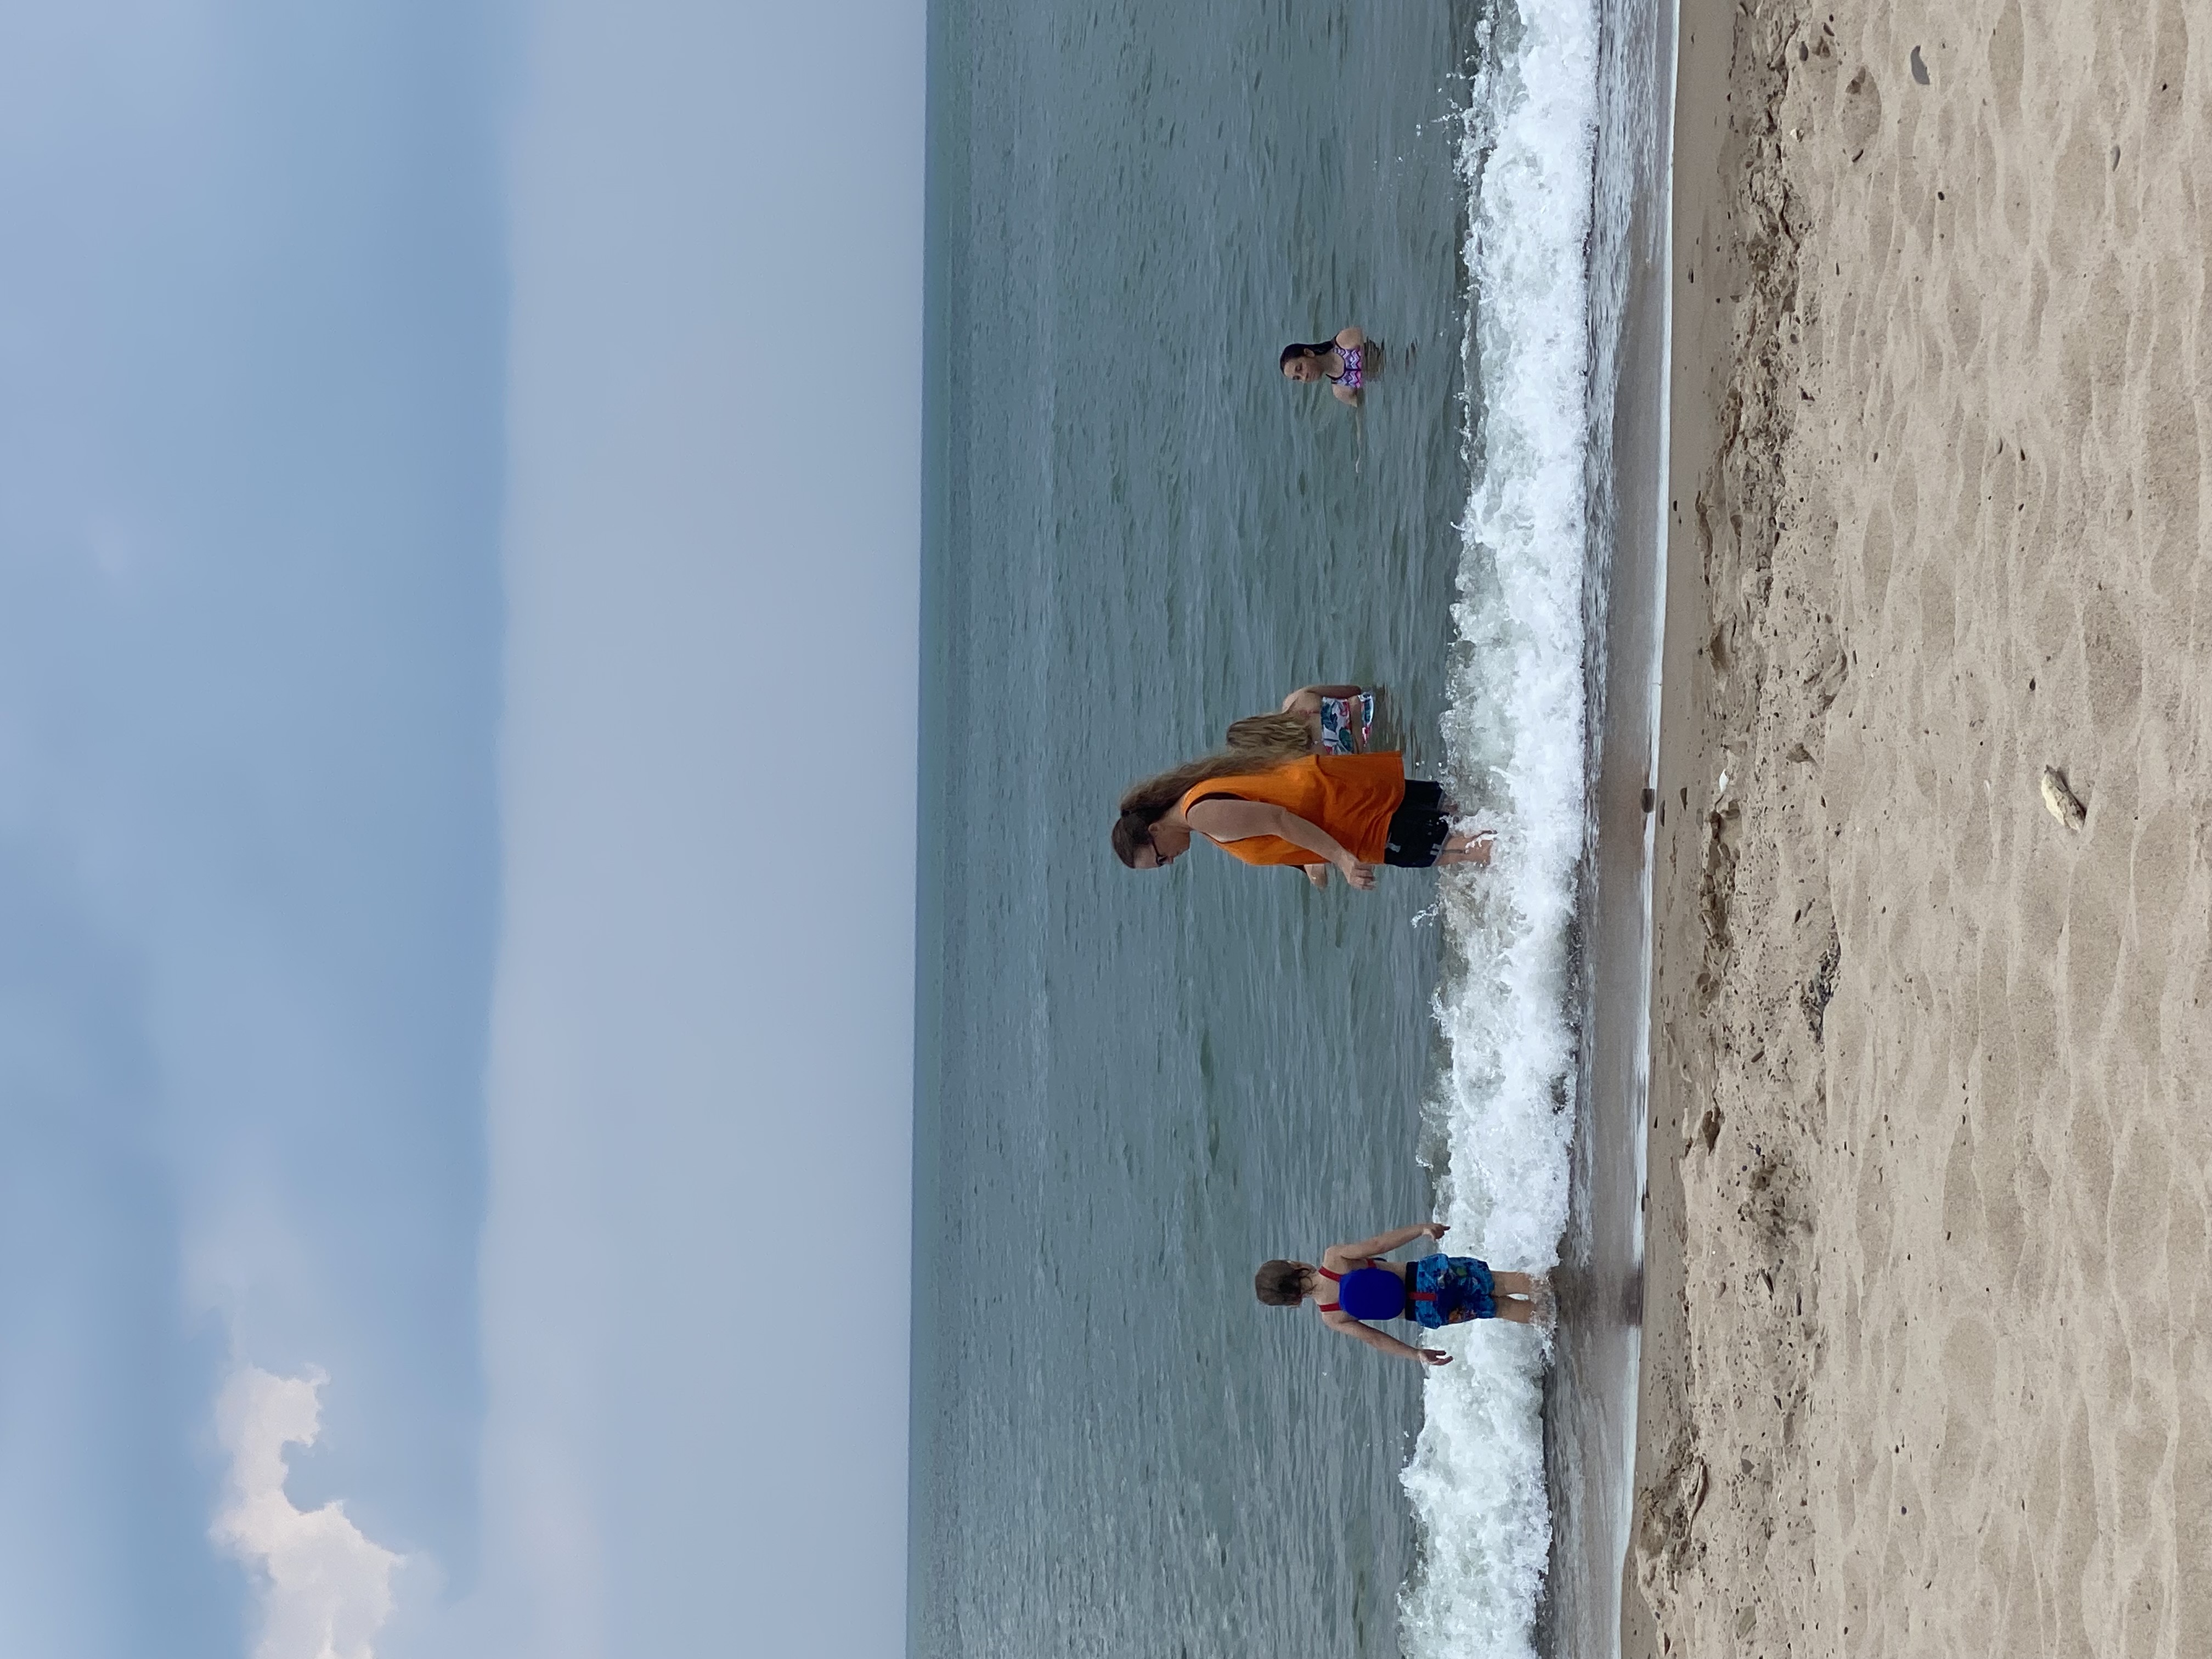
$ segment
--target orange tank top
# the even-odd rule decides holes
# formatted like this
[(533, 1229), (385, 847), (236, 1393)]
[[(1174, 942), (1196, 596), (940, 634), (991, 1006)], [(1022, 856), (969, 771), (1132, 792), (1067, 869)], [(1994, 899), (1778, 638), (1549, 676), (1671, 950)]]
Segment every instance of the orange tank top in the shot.
[[(1212, 778), (1188, 791), (1177, 805), (1183, 814), (1206, 798), (1230, 797), (1278, 805), (1325, 830), (1363, 863), (1381, 863), (1387, 848), (1389, 821), (1405, 797), (1405, 781), (1401, 755), (1395, 750), (1344, 755), (1312, 755), (1261, 773)], [(1271, 835), (1215, 843), (1240, 860), (1258, 866), (1302, 866), (1322, 861), (1316, 853)]]

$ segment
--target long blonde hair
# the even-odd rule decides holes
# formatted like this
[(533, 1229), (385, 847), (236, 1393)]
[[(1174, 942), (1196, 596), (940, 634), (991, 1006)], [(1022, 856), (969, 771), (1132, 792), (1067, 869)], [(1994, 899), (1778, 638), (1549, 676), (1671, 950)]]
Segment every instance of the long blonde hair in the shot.
[(1211, 779), (1267, 771), (1300, 757), (1297, 755), (1271, 755), (1248, 748), (1232, 748), (1195, 759), (1131, 785), (1121, 799), (1111, 841), (1120, 861), (1134, 869), (1137, 853), (1150, 842), (1151, 828), (1193, 787)]
[(1291, 762), (1321, 750), (1310, 718), (1281, 711), (1247, 717), (1234, 722), (1226, 729), (1227, 752), (1248, 755), (1264, 769)]
[(1270, 771), (1321, 751), (1308, 718), (1283, 711), (1242, 718), (1227, 727), (1225, 749), (1137, 782), (1122, 795), (1111, 840), (1121, 861), (1133, 868), (1136, 853), (1149, 842), (1152, 826), (1193, 787), (1213, 778)]

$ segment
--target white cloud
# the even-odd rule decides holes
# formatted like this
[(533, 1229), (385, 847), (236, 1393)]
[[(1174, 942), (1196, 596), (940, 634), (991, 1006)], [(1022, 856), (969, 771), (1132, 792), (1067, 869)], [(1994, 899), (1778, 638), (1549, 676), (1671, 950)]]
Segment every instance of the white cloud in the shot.
[(246, 1364), (234, 1372), (217, 1398), (216, 1416), (219, 1437), (231, 1460), (227, 1491), (210, 1531), (215, 1540), (258, 1571), (264, 1622), (255, 1659), (373, 1659), (372, 1641), (392, 1609), (392, 1576), (402, 1558), (368, 1539), (334, 1501), (308, 1512), (296, 1508), (285, 1491), (287, 1446), (312, 1446), (319, 1434), (319, 1389), (326, 1377), (318, 1370), (288, 1379)]

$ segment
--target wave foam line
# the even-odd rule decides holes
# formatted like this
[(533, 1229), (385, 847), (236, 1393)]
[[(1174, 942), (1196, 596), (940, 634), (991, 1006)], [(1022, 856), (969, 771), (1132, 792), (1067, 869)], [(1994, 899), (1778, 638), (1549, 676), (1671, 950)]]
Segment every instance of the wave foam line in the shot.
[[(1500, 831), (1494, 866), (1448, 885), (1443, 906), (1455, 965), (1437, 1000), (1450, 1060), (1431, 1120), (1451, 1247), (1516, 1271), (1553, 1267), (1565, 1223), (1576, 1091), (1569, 943), (1586, 832), (1584, 607), (1589, 309), (1585, 252), (1592, 202), (1598, 24), (1593, 0), (1527, 0), (1494, 22), (1464, 118), (1460, 163), (1470, 192), (1468, 439), (1471, 483), (1454, 621), (1459, 643), (1445, 726), (1447, 763), (1462, 802)], [(1415, 1659), (1534, 1659), (1535, 1615), (1551, 1542), (1542, 1455), (1542, 1343), (1531, 1331), (1489, 1323), (1446, 1334), (1457, 1361), (1428, 1377), (1424, 1426), (1404, 1479), (1422, 1535), (1421, 1561), (1401, 1604), (1404, 1644)]]

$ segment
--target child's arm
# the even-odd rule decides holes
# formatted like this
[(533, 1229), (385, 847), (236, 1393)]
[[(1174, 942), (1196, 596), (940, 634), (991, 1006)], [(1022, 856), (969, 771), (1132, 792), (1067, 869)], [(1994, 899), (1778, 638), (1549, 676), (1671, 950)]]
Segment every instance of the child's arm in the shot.
[(1350, 699), (1360, 696), (1364, 688), (1355, 684), (1318, 684), (1304, 686), (1285, 696), (1281, 704), (1279, 713), (1304, 714), (1320, 713), (1321, 700), (1324, 698)]
[(1364, 1261), (1388, 1254), (1422, 1237), (1440, 1240), (1449, 1229), (1443, 1224), (1431, 1222), (1392, 1230), (1356, 1243), (1334, 1245), (1324, 1253), (1322, 1265), (1335, 1269), (1340, 1260)]
[(1335, 343), (1340, 348), (1347, 349), (1357, 348), (1364, 344), (1366, 338), (1362, 329), (1355, 325), (1340, 330), (1334, 337)]
[(1323, 1322), (1340, 1334), (1352, 1337), (1383, 1353), (1431, 1365), (1449, 1364), (1449, 1356), (1442, 1350), (1417, 1348), (1340, 1312), (1321, 1314)]

